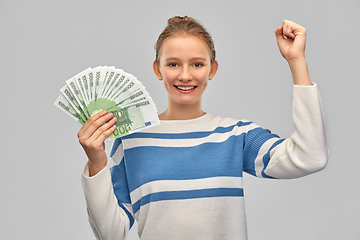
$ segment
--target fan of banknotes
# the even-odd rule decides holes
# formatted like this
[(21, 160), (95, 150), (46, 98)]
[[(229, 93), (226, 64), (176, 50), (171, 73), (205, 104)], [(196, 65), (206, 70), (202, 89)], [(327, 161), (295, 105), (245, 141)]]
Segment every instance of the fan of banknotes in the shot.
[(157, 111), (155, 104), (147, 91), (140, 81), (132, 75), (114, 67), (102, 66), (94, 68), (89, 68), (83, 71), (66, 81), (66, 85), (60, 89), (61, 93), (54, 104), (72, 118), (82, 124), (84, 124), (88, 118), (100, 111), (105, 110), (112, 112), (117, 119), (116, 124), (117, 128), (108, 139), (112, 140), (124, 136), (159, 124), (160, 122), (158, 118)]

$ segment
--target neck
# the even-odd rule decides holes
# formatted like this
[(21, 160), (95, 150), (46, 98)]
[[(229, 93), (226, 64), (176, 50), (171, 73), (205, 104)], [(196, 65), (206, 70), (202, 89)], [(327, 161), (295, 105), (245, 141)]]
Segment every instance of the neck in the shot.
[(194, 105), (190, 104), (189, 105), (179, 104), (175, 105), (173, 104), (169, 104), (168, 108), (162, 113), (159, 115), (159, 119), (162, 120), (187, 120), (197, 118), (202, 116), (206, 114), (202, 109), (201, 107), (201, 103), (199, 103)]

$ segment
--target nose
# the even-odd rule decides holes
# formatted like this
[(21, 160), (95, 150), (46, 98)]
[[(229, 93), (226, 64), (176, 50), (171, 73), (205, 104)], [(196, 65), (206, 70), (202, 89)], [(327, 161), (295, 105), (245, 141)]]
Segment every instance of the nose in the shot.
[(185, 66), (183, 67), (182, 67), (179, 74), (178, 79), (184, 82), (188, 82), (188, 81), (192, 80), (192, 75), (190, 70), (189, 67)]

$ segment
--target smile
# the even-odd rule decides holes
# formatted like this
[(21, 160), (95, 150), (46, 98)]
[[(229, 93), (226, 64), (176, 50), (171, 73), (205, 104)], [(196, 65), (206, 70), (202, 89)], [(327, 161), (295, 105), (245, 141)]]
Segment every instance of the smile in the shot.
[(175, 86), (177, 89), (185, 91), (193, 90), (196, 86), (185, 86), (187, 87), (183, 86)]

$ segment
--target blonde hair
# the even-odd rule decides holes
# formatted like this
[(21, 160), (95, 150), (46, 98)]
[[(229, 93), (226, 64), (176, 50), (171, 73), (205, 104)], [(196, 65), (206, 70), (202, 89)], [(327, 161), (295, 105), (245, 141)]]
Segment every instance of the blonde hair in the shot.
[(208, 32), (199, 22), (192, 18), (187, 16), (182, 17), (176, 16), (168, 19), (168, 24), (159, 36), (157, 41), (155, 45), (156, 57), (156, 63), (159, 64), (159, 51), (162, 46), (165, 39), (172, 36), (179, 35), (185, 35), (189, 34), (198, 37), (204, 41), (208, 47), (210, 52), (210, 56), (211, 64), (215, 63), (215, 58), (216, 54), (213, 40), (211, 36)]

